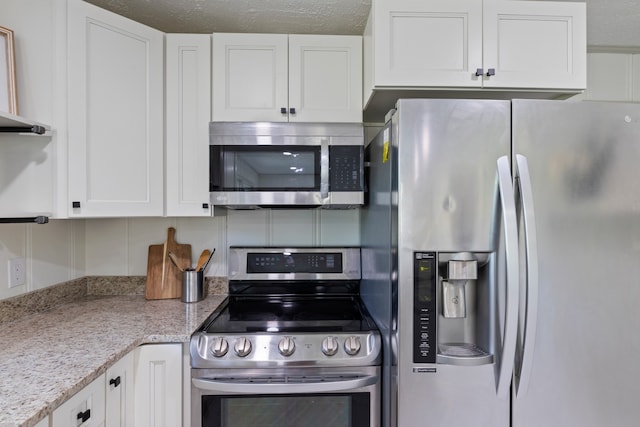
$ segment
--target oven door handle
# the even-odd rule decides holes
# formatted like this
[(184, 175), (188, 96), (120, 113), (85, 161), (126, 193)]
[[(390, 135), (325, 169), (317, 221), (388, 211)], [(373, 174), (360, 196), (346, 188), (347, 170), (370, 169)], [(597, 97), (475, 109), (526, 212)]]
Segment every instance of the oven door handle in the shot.
[(219, 381), (212, 379), (192, 379), (192, 384), (197, 388), (202, 390), (223, 393), (252, 394), (260, 393), (271, 394), (302, 393), (324, 393), (354, 390), (377, 384), (379, 377), (375, 376), (365, 376), (354, 379), (330, 381), (319, 381), (300, 383), (269, 383), (235, 382)]

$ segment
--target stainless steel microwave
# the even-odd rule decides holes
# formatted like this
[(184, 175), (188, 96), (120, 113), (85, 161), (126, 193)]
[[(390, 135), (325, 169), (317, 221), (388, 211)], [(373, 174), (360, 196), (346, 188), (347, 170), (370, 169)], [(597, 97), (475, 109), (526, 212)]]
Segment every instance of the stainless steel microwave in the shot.
[(354, 208), (364, 204), (364, 133), (362, 124), (350, 123), (284, 123), (262, 122), (211, 122), (210, 127), (210, 200), (212, 205), (240, 209), (287, 207)]

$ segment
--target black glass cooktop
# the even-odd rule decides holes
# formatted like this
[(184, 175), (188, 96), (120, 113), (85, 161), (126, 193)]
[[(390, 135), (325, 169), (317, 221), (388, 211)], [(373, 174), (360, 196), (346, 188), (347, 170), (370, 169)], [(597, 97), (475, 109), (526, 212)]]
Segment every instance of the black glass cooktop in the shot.
[(230, 296), (221, 309), (214, 312), (204, 324), (202, 330), (211, 333), (288, 332), (352, 332), (367, 331), (375, 329), (375, 325), (356, 296), (235, 296)]

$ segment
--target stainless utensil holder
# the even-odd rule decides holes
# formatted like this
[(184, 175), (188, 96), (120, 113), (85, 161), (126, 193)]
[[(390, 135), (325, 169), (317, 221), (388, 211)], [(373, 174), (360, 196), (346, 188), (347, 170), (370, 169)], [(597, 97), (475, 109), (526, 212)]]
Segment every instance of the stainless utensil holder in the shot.
[(204, 297), (204, 274), (203, 270), (185, 269), (182, 274), (182, 288), (181, 301), (188, 303), (201, 301)]

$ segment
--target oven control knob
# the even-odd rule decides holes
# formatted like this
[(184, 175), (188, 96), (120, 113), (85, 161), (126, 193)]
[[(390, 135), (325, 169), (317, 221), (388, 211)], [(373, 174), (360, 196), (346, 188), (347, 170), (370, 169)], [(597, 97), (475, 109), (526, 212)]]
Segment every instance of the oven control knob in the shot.
[(286, 336), (281, 339), (278, 345), (278, 349), (281, 355), (285, 356), (286, 357), (291, 356), (295, 351), (295, 343), (292, 337)]
[(235, 343), (234, 348), (236, 354), (240, 357), (244, 357), (248, 355), (251, 351), (252, 349), (251, 341), (245, 337), (239, 337)]
[(215, 337), (210, 346), (210, 350), (214, 357), (221, 357), (225, 355), (228, 351), (229, 347), (227, 340), (222, 337)]
[(327, 356), (332, 356), (336, 354), (339, 348), (339, 346), (338, 342), (336, 338), (332, 336), (327, 336), (322, 342), (321, 348), (323, 353)]
[(344, 345), (344, 349), (347, 354), (352, 356), (357, 354), (360, 350), (361, 349), (360, 338), (356, 336), (349, 336), (345, 341)]

